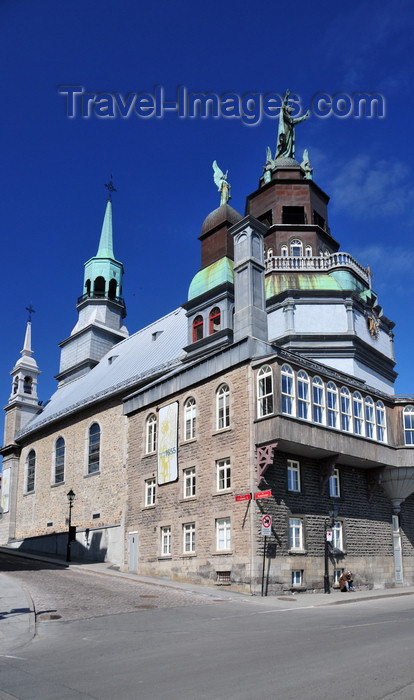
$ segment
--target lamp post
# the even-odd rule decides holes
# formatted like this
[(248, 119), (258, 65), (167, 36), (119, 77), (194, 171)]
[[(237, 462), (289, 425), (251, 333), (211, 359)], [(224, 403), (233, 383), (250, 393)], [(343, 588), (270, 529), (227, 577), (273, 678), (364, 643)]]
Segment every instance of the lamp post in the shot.
[(325, 558), (324, 577), (324, 594), (330, 594), (329, 567), (329, 555), (330, 543), (332, 540), (332, 531), (331, 536), (328, 541), (328, 525), (331, 529), (334, 526), (336, 517), (338, 516), (339, 508), (336, 504), (329, 512), (329, 520), (325, 520), (324, 527), (324, 537), (325, 541), (324, 544), (325, 548), (324, 553)]
[(71, 544), (72, 538), (71, 517), (71, 513), (73, 505), (73, 502), (75, 498), (75, 492), (71, 489), (67, 494), (69, 505), (68, 531), (67, 550), (66, 559), (67, 563), (71, 561)]

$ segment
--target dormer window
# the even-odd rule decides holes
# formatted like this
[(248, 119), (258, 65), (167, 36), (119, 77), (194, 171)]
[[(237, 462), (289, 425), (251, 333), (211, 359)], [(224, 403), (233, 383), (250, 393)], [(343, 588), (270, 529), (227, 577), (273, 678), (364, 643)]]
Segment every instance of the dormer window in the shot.
[(202, 316), (200, 315), (199, 315), (194, 318), (192, 326), (192, 342), (195, 342), (203, 338), (203, 329), (204, 321)]

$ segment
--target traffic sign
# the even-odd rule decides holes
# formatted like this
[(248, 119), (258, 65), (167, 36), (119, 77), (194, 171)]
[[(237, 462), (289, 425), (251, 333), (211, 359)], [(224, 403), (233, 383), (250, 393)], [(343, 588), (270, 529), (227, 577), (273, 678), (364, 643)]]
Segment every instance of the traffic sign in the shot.
[(270, 515), (264, 515), (262, 516), (261, 527), (261, 531), (262, 535), (267, 536), (271, 534), (272, 520), (272, 516)]
[(273, 496), (271, 490), (265, 490), (267, 491), (263, 491), (255, 493), (254, 496), (255, 500), (256, 500)]

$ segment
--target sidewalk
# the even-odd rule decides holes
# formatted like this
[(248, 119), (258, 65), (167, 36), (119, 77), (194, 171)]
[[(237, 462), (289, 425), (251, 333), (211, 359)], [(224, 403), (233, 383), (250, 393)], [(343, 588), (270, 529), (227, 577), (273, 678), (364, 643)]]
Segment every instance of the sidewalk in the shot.
[[(47, 562), (56, 566), (68, 567), (107, 576), (119, 577), (157, 586), (190, 591), (196, 594), (220, 600), (249, 604), (273, 610), (285, 610), (353, 603), (369, 599), (380, 599), (414, 594), (414, 587), (402, 587), (387, 589), (357, 590), (353, 593), (344, 594), (334, 588), (330, 594), (318, 593), (305, 593), (267, 596), (261, 597), (235, 592), (224, 586), (209, 586), (172, 581), (165, 579), (153, 578), (116, 570), (108, 563), (67, 563), (60, 558), (20, 552), (6, 547), (0, 547), (0, 552), (13, 556)], [(6, 573), (0, 573), (0, 655), (6, 655), (30, 641), (35, 633), (35, 611), (29, 594), (18, 582)]]

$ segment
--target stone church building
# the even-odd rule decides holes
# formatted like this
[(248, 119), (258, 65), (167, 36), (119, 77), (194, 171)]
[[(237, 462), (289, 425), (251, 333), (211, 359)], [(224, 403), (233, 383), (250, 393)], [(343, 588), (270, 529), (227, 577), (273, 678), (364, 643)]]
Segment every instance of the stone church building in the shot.
[[(328, 197), (314, 181), (309, 163), (280, 152), (268, 160), (256, 191), (247, 197), (244, 217), (228, 204), (228, 186), (224, 175), (221, 182), (222, 204), (205, 218), (201, 228), (201, 267), (189, 284), (188, 298), (177, 310), (130, 335), (124, 324), (126, 309), (122, 293), (123, 264), (114, 257), (111, 197), (107, 203), (97, 254), (85, 263), (82, 293), (77, 302), (78, 320), (69, 337), (62, 341), (57, 391), (40, 406), (37, 383), (39, 371), (32, 349), (31, 325), (28, 321), (22, 353), (11, 372), (11, 392), (5, 409), (0, 544), (64, 556), (69, 551), (73, 560), (105, 560), (122, 569), (165, 578), (231, 586), (253, 594), (330, 589), (345, 569), (353, 569), (357, 586), (380, 588), (414, 584), (414, 399), (394, 395), (393, 322), (387, 318), (371, 285), (370, 271), (339, 246), (328, 224)], [(71, 515), (73, 541), (68, 548), (68, 510)], [(76, 494), (69, 510), (67, 493)]]

